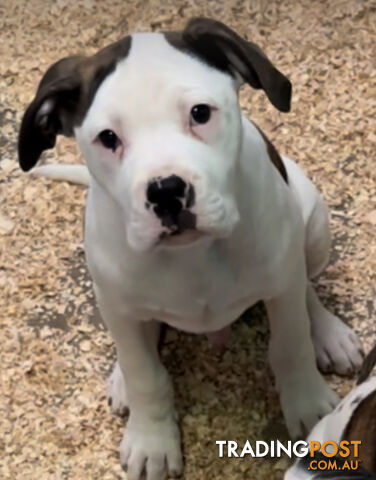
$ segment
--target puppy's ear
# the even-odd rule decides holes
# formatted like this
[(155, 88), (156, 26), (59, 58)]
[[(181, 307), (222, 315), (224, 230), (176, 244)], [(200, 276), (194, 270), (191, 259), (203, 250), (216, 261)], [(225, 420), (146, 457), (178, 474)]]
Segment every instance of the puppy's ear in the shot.
[(193, 18), (188, 23), (182, 34), (183, 38), (197, 54), (209, 63), (222, 70), (238, 73), (248, 84), (257, 89), (263, 89), (272, 104), (279, 110), (285, 112), (290, 110), (292, 87), (290, 81), (280, 72), (274, 66), (258, 46), (242, 38), (235, 32), (221, 22), (205, 18)]
[(39, 85), (35, 98), (27, 108), (23, 116), (18, 141), (18, 148), (19, 162), (22, 170), (28, 171), (36, 164), (43, 151), (54, 147), (57, 135), (74, 136), (74, 127), (81, 124), (99, 86), (105, 77), (114, 70), (118, 60), (125, 57), (129, 51), (131, 43), (131, 37), (129, 36), (107, 47), (91, 57), (75, 56), (64, 58), (53, 65), (48, 69)]
[(69, 57), (59, 61), (48, 69), (40, 84), (35, 97), (24, 113), (19, 134), (18, 145), (19, 162), (22, 170), (28, 171), (36, 164), (42, 152), (47, 149), (53, 148), (58, 134), (69, 136), (73, 135), (73, 127), (79, 104), (81, 89), (81, 81), (79, 69), (79, 65), (84, 61), (82, 57)]

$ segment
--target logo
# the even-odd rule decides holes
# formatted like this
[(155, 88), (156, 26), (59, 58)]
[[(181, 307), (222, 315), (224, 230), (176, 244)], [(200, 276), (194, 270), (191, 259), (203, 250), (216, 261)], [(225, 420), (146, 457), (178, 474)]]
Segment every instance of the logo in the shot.
[(362, 442), (354, 440), (350, 441), (344, 440), (338, 443), (330, 440), (322, 443), (315, 441), (300, 441), (294, 442), (290, 441), (283, 443), (278, 440), (267, 442), (259, 440), (253, 443), (247, 440), (242, 447), (235, 441), (231, 441), (220, 440), (216, 441), (219, 457), (236, 458), (252, 457), (253, 458), (260, 458), (268, 456), (272, 458), (279, 458), (285, 455), (290, 458), (295, 457), (301, 458), (305, 457), (305, 462), (307, 470), (357, 470), (359, 467), (359, 448)]

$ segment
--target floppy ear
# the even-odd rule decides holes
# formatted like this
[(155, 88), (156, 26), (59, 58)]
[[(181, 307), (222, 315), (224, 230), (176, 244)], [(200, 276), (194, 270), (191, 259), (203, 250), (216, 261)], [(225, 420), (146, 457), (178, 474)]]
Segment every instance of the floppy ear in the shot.
[(28, 171), (36, 164), (43, 151), (54, 147), (57, 135), (61, 134), (69, 136), (73, 135), (73, 127), (79, 104), (81, 89), (81, 80), (78, 67), (83, 60), (83, 57), (69, 57), (61, 60), (48, 69), (39, 86), (35, 97), (24, 113), (19, 134), (18, 143), (19, 162), (22, 170)]
[(125, 57), (129, 52), (131, 44), (131, 37), (129, 36), (107, 47), (90, 57), (78, 56), (73, 56), (62, 59), (49, 68), (41, 81), (34, 99), (25, 111), (22, 121), (18, 141), (18, 148), (19, 162), (22, 170), (28, 171), (36, 164), (41, 154), (44, 150), (53, 148), (56, 142), (57, 135), (74, 136), (74, 127), (80, 125), (101, 82), (115, 67), (118, 60)]
[(258, 46), (242, 38), (235, 32), (221, 22), (205, 18), (192, 18), (182, 33), (183, 38), (197, 54), (209, 63), (220, 69), (231, 73), (238, 72), (245, 82), (257, 89), (263, 89), (273, 105), (281, 111), (286, 112), (290, 110), (292, 86), (290, 82), (282, 73), (277, 70)]

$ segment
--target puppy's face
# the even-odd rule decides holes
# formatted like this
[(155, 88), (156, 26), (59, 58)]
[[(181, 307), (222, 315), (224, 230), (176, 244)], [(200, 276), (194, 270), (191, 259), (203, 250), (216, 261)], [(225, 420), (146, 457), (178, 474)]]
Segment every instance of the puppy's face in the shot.
[(92, 176), (120, 206), (125, 225), (128, 242), (134, 249), (145, 250), (158, 244), (173, 245), (192, 241), (204, 234), (224, 236), (231, 232), (238, 219), (233, 184), (234, 171), (240, 143), (241, 128), (235, 81), (230, 75), (223, 73), (176, 49), (160, 34), (137, 34), (132, 37), (132, 44), (128, 56), (117, 64), (116, 69), (101, 84), (81, 126), (74, 130)]
[(135, 34), (103, 50), (93, 57), (70, 57), (54, 65), (46, 74), (32, 103), (25, 114), (20, 134), (19, 150), (21, 166), (27, 170), (36, 162), (42, 150), (53, 147), (57, 133), (76, 136), (93, 178), (117, 204), (123, 220), (127, 241), (132, 248), (143, 251), (159, 246), (172, 246), (192, 243), (205, 236), (224, 237), (230, 235), (238, 220), (235, 181), (241, 141), (241, 117), (237, 97), (237, 89), (241, 78), (257, 88), (263, 88), (274, 105), (284, 111), (289, 109), (291, 86), (287, 79), (275, 69), (259, 48), (242, 39), (224, 25), (211, 20), (197, 19), (191, 21), (182, 33), (158, 34)]

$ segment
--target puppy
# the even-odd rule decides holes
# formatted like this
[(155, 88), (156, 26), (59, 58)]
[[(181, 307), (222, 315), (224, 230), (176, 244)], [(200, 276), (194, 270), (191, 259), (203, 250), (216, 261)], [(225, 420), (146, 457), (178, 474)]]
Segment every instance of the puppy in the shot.
[[(237, 95), (242, 82), (263, 90), (272, 104), (283, 113), (290, 110), (291, 84), (256, 45), (244, 40), (224, 24), (203, 17), (190, 20), (182, 32), (133, 34), (89, 57), (75, 56), (62, 59), (45, 73), (35, 97), (24, 114), (19, 137), (19, 162), (25, 172), (35, 166), (42, 152), (54, 146), (57, 135), (75, 136), (87, 163), (88, 173), (81, 167), (70, 167), (61, 176), (83, 182), (90, 180), (85, 227), (85, 251), (100, 311), (116, 342), (118, 362), (110, 380), (110, 396), (114, 410), (130, 409), (130, 415), (120, 448), (122, 465), (128, 468), (128, 480), (138, 480), (146, 473), (147, 480), (157, 480), (182, 473), (182, 455), (171, 381), (160, 359), (156, 348), (161, 321), (186, 332), (219, 334), (259, 299), (265, 302), (271, 330), (269, 357), (287, 426), (294, 437), (309, 429), (339, 401), (316, 368), (347, 375), (361, 364), (360, 345), (354, 333), (321, 304), (309, 280), (320, 273), (328, 261), (330, 240), (327, 210), (315, 187), (291, 159), (281, 156), (257, 126), (242, 116)], [(60, 176), (54, 167), (41, 173)]]
[[(369, 353), (363, 364), (359, 377), (357, 386), (344, 398), (334, 410), (319, 421), (307, 438), (307, 442), (316, 441), (322, 445), (329, 440), (338, 444), (342, 441), (357, 441), (362, 443), (358, 446), (358, 455), (356, 456), (351, 452), (353, 456), (343, 458), (338, 454), (330, 460), (335, 460), (338, 470), (310, 470), (309, 465), (312, 460), (310, 456), (302, 458), (298, 461), (286, 472), (284, 480), (317, 480), (321, 479), (354, 480), (376, 480), (376, 453), (375, 449), (376, 439), (376, 376), (370, 374), (376, 363), (376, 345)], [(359, 468), (352, 471), (342, 465), (347, 460), (358, 460)], [(316, 453), (315, 459), (329, 460), (322, 455), (321, 459)]]

